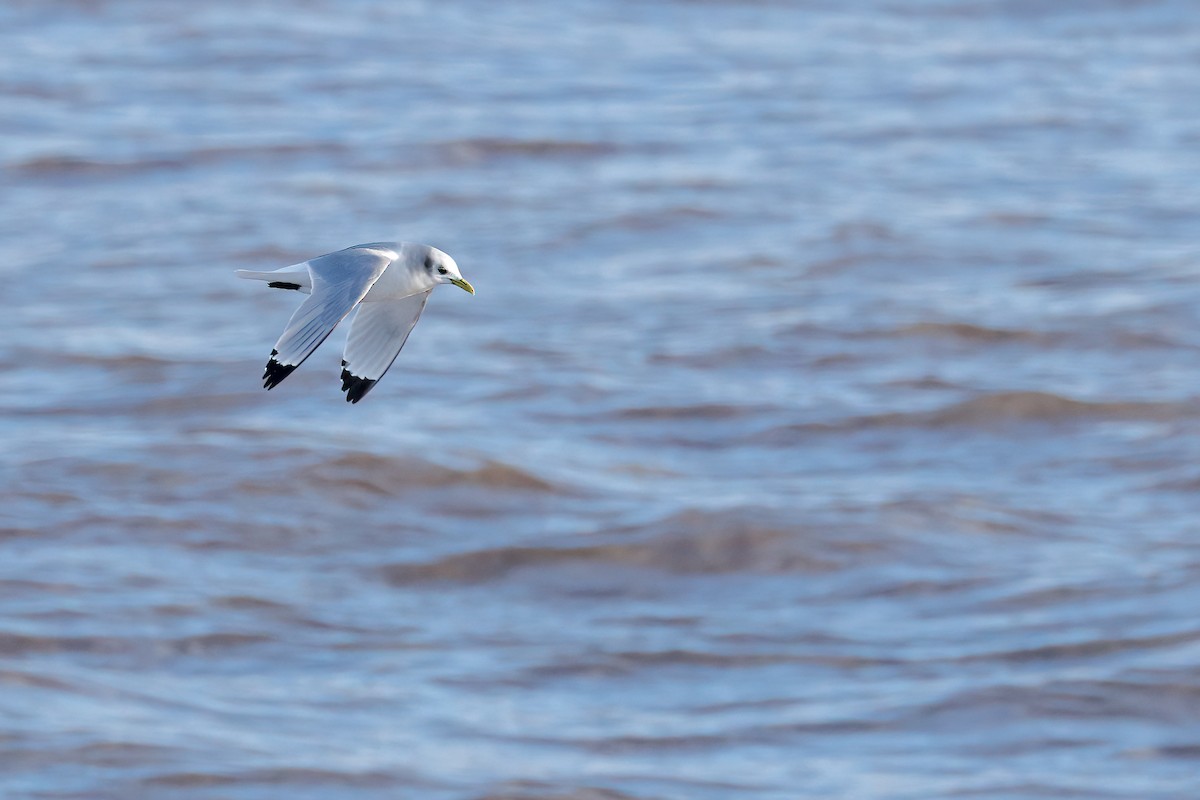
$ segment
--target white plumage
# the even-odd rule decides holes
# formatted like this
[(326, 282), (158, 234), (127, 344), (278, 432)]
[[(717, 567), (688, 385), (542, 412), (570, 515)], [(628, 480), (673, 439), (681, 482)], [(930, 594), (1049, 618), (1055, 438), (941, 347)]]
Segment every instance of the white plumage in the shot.
[(358, 245), (270, 272), (238, 270), (238, 277), (267, 281), (270, 287), (299, 291), (310, 295), (292, 316), (273, 349), (263, 375), (264, 387), (271, 390), (295, 370), (329, 335), (341, 320), (357, 306), (342, 361), (342, 387), (348, 401), (356, 404), (388, 370), (420, 316), (431, 291), (440, 283), (454, 284), (474, 295), (474, 289), (462, 276), (455, 261), (446, 253), (427, 245), (404, 242), (385, 242)]

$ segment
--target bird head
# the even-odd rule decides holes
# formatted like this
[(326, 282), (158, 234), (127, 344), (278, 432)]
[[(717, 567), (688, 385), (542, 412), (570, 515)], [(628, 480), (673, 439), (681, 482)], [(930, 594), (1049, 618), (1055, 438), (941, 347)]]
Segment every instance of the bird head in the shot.
[(424, 260), (424, 266), (430, 276), (435, 282), (455, 285), (473, 295), (475, 291), (472, 285), (464, 279), (454, 259), (445, 253), (435, 248), (431, 248)]

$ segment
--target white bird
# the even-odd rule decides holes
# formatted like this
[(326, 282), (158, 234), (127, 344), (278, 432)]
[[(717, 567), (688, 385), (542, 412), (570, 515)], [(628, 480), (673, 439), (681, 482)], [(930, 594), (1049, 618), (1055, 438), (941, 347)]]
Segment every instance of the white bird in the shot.
[(474, 288), (462, 276), (453, 258), (432, 246), (408, 242), (383, 242), (358, 245), (270, 272), (237, 270), (238, 277), (266, 281), (269, 287), (297, 291), (310, 294), (293, 315), (273, 349), (263, 376), (264, 388), (271, 389), (292, 373), (329, 335), (343, 318), (357, 307), (343, 355), (341, 377), (347, 402), (358, 403), (390, 367), (417, 321), (432, 290), (439, 284), (453, 284), (474, 295)]

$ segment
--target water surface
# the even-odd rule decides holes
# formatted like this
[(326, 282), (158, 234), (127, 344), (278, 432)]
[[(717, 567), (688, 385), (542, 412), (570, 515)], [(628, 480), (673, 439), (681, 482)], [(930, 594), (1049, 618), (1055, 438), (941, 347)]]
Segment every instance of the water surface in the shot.
[[(9, 2), (0, 12), (0, 272), (8, 318), (0, 352), (0, 784), (9, 798), (379, 798), (638, 800), (726, 798), (1193, 797), (1200, 754), (1200, 498), (1198, 217), (1200, 11), (1187, 2), (600, 2), (543, 3), (128, 2)], [(341, 401), (337, 335), (274, 392), (263, 392), (258, 375), (297, 297), (233, 278), (234, 268), (272, 269), (360, 241), (426, 241), (451, 252), (480, 294), (439, 290), (392, 372), (360, 405)]]

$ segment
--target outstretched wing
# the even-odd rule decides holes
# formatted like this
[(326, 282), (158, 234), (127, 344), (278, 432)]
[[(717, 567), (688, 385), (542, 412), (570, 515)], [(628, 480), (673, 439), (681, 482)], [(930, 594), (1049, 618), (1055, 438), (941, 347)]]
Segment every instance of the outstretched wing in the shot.
[(264, 387), (271, 390), (289, 375), (325, 340), (335, 327), (365, 295), (395, 257), (394, 253), (372, 249), (350, 248), (310, 260), (307, 264), (312, 283), (311, 295), (294, 313), (273, 349), (263, 375)]
[(357, 403), (387, 371), (401, 350), (410, 332), (417, 322), (431, 291), (427, 290), (401, 299), (360, 304), (354, 318), (343, 356), (342, 387), (348, 402)]

